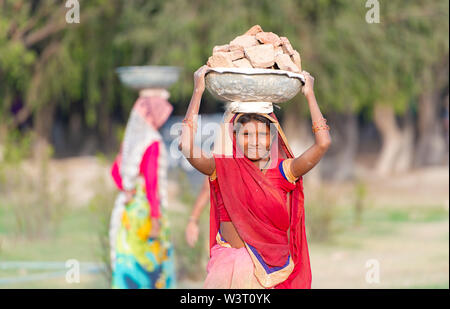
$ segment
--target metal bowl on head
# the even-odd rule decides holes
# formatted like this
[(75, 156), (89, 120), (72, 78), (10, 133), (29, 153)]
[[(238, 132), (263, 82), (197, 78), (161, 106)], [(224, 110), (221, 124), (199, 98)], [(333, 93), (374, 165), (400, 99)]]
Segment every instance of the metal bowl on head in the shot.
[(177, 81), (181, 70), (177, 67), (169, 66), (127, 66), (125, 67), (120, 67), (116, 69), (116, 72), (119, 76), (120, 81), (125, 85), (131, 88), (138, 90), (146, 89), (151, 88), (168, 88)]
[(216, 98), (223, 101), (252, 102), (265, 102), (280, 103), (288, 101), (297, 95), (303, 85), (305, 80), (302, 74), (279, 70), (266, 69), (236, 68), (213, 68), (206, 74), (205, 81), (206, 87), (211, 94)]

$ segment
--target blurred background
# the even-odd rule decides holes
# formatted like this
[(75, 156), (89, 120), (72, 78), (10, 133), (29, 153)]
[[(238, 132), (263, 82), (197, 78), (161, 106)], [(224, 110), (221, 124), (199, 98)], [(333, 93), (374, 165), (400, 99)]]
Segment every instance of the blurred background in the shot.
[[(69, 9), (63, 0), (0, 0), (0, 288), (109, 288), (110, 282), (108, 232), (109, 218), (117, 193), (110, 175), (111, 164), (118, 151), (130, 110), (138, 94), (122, 86), (115, 72), (116, 67), (134, 65), (172, 65), (183, 69), (179, 80), (170, 90), (174, 113), (162, 130), (167, 146), (175, 137), (169, 127), (184, 117), (193, 88), (193, 72), (207, 61), (215, 45), (225, 44), (254, 25), (288, 38), (301, 55), (303, 68), (316, 77), (315, 90), (319, 105), (331, 128), (332, 145), (325, 157), (304, 179), (306, 218), (314, 288), (449, 288), (449, 1), (397, 0), (392, 1), (340, 0), (301, 1), (201, 0), (79, 0), (80, 23), (68, 23), (65, 17)], [(170, 161), (169, 214), (176, 253), (178, 288), (200, 288), (206, 275), (208, 256), (208, 205), (201, 218), (201, 236), (194, 249), (186, 244), (184, 231), (203, 178), (182, 159), (171, 156)], [(308, 107), (301, 93), (277, 111), (292, 148), (299, 154), (314, 143)], [(200, 111), (206, 121), (219, 122), (224, 106), (205, 91)], [(80, 283), (70, 283), (65, 280), (68, 260), (78, 260), (81, 268)], [(379, 22), (369, 23), (365, 16), (377, 2), (379, 6)]]

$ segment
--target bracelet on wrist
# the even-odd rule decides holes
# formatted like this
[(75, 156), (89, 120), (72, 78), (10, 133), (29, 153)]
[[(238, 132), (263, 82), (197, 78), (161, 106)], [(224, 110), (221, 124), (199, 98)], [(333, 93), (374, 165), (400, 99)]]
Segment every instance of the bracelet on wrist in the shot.
[(192, 222), (197, 223), (198, 221), (198, 219), (192, 216), (189, 217), (189, 222)]
[(326, 124), (327, 120), (326, 119), (322, 117), (322, 118), (316, 121), (313, 121), (312, 129), (313, 133), (315, 133), (321, 130), (328, 130), (330, 129), (328, 125)]
[(193, 119), (189, 118), (184, 118), (182, 121), (183, 124), (189, 126), (191, 129), (196, 130), (197, 128), (197, 124)]

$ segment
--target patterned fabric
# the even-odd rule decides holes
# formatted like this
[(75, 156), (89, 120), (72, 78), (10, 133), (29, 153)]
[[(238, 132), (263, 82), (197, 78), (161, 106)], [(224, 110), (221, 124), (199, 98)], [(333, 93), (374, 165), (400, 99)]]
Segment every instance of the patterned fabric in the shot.
[(262, 289), (264, 288), (258, 281), (254, 273), (254, 264), (246, 248), (244, 247), (238, 249), (233, 247), (221, 237), (220, 233), (218, 233), (216, 238), (217, 242), (211, 250), (211, 257), (208, 264), (207, 269), (208, 274), (204, 284), (204, 288), (211, 289)]
[(117, 234), (116, 247), (116, 259), (113, 276), (113, 288), (156, 288), (158, 289), (175, 287), (175, 271), (174, 264), (173, 247), (170, 241), (169, 227), (164, 207), (161, 211), (160, 223), (161, 227), (161, 232), (158, 238), (153, 239), (149, 239), (148, 236), (151, 229), (151, 223), (149, 211), (150, 208), (146, 196), (145, 187), (140, 180), (137, 186), (137, 191), (133, 200), (126, 206), (121, 219), (121, 225)]
[(109, 233), (110, 253), (110, 261), (112, 269), (114, 272), (116, 257), (116, 243), (118, 230), (120, 229), (121, 224), (121, 220), (125, 206), (125, 194), (122, 192), (120, 192), (115, 201), (114, 207), (110, 219)]

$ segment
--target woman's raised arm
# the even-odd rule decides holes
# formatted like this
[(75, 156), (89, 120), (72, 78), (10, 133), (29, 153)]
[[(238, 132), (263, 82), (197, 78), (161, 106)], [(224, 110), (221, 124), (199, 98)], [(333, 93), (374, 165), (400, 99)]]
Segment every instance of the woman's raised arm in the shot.
[(208, 66), (204, 65), (197, 70), (194, 74), (194, 89), (192, 97), (184, 120), (183, 121), (182, 132), (180, 140), (180, 145), (179, 147), (183, 154), (187, 159), (197, 170), (206, 175), (211, 175), (215, 169), (215, 162), (213, 157), (206, 154), (199, 147), (195, 146), (194, 140), (197, 127), (198, 114), (202, 96), (205, 89), (205, 74), (210, 70)]
[(313, 89), (314, 83), (314, 79), (308, 72), (305, 71), (301, 72), (305, 75), (306, 81), (305, 85), (302, 89), (302, 92), (305, 96), (308, 102), (312, 120), (313, 127), (315, 127), (314, 131), (315, 135), (315, 143), (301, 155), (293, 160), (290, 169), (293, 176), (299, 177), (305, 174), (315, 166), (322, 158), (328, 149), (331, 143), (331, 139), (326, 121), (323, 117), (316, 100)]

